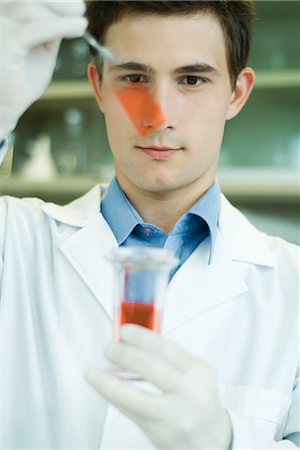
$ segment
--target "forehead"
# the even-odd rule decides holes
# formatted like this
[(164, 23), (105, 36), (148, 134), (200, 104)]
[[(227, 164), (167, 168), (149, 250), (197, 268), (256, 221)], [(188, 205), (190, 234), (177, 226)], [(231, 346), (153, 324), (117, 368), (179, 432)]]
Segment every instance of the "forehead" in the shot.
[(151, 64), (151, 62), (166, 65), (190, 64), (201, 61), (220, 69), (227, 65), (226, 58), (226, 50), (224, 34), (217, 18), (210, 14), (199, 13), (194, 15), (172, 15), (168, 16), (150, 15), (127, 16), (109, 27), (106, 34), (105, 44), (112, 50), (117, 60), (122, 62), (129, 58)]

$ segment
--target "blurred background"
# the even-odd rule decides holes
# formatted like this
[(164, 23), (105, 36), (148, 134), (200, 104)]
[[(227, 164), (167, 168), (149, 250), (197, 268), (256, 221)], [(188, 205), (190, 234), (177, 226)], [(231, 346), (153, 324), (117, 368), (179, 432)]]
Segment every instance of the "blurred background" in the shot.
[[(299, 218), (300, 120), (300, 1), (279, 1), (255, 1), (258, 16), (254, 32), (254, 39), (249, 65), (256, 70), (257, 78), (256, 86), (248, 103), (238, 117), (228, 122), (225, 135), (218, 178), (223, 191), (234, 205), (240, 208), (259, 229), (300, 244)], [(81, 39), (63, 41), (58, 58), (53, 80), (43, 97), (32, 106), (22, 117), (12, 137), (12, 145), (0, 170), (0, 193), (19, 197), (32, 196), (63, 204), (83, 194), (95, 184), (109, 182), (114, 173), (113, 163), (106, 135), (103, 117), (98, 108), (86, 76), (86, 68), (90, 58), (87, 44)]]

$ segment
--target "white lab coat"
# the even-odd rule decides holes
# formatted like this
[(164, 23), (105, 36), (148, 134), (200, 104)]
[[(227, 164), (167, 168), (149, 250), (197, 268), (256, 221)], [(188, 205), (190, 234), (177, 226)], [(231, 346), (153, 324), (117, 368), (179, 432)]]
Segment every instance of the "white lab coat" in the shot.
[[(7, 197), (1, 199), (0, 249), (1, 319), (1, 440), (1, 449), (152, 449), (152, 445), (137, 427), (107, 404), (84, 380), (85, 368), (92, 366), (104, 367), (103, 347), (112, 338), (112, 267), (105, 257), (117, 243), (111, 230), (99, 212), (100, 188), (96, 187), (83, 197), (64, 207), (34, 199), (18, 199)], [(163, 334), (214, 365), (219, 376), (221, 400), (231, 415), (234, 431), (233, 449), (297, 448), (294, 444), (281, 440), (290, 434), (299, 431), (297, 400), (298, 322), (298, 259), (296, 246), (258, 232), (223, 196), (213, 262), (208, 266), (209, 240), (203, 241), (174, 276), (168, 288)]]

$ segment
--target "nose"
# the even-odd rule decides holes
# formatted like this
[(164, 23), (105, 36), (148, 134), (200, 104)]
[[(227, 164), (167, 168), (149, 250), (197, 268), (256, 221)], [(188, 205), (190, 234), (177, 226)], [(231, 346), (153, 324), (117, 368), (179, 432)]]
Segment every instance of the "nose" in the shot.
[(149, 134), (155, 131), (165, 129), (176, 129), (178, 114), (175, 103), (175, 98), (170, 87), (165, 85), (153, 86), (152, 88), (146, 87), (147, 93), (145, 96), (144, 108), (141, 117), (141, 124), (145, 134)]

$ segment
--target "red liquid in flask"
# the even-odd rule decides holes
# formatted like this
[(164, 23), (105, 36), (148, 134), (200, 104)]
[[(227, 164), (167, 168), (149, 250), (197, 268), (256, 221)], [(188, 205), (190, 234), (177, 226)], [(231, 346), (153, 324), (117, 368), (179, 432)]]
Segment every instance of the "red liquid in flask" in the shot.
[(138, 303), (130, 302), (122, 302), (120, 308), (115, 309), (114, 331), (115, 341), (122, 341), (119, 334), (121, 326), (127, 324), (136, 324), (147, 328), (153, 331), (158, 334), (162, 333), (161, 332), (162, 326), (162, 309), (155, 309), (153, 304)]
[(126, 302), (122, 302), (121, 306), (120, 323), (121, 326), (128, 323), (135, 324), (154, 330), (155, 328), (155, 309), (153, 304), (142, 303)]

